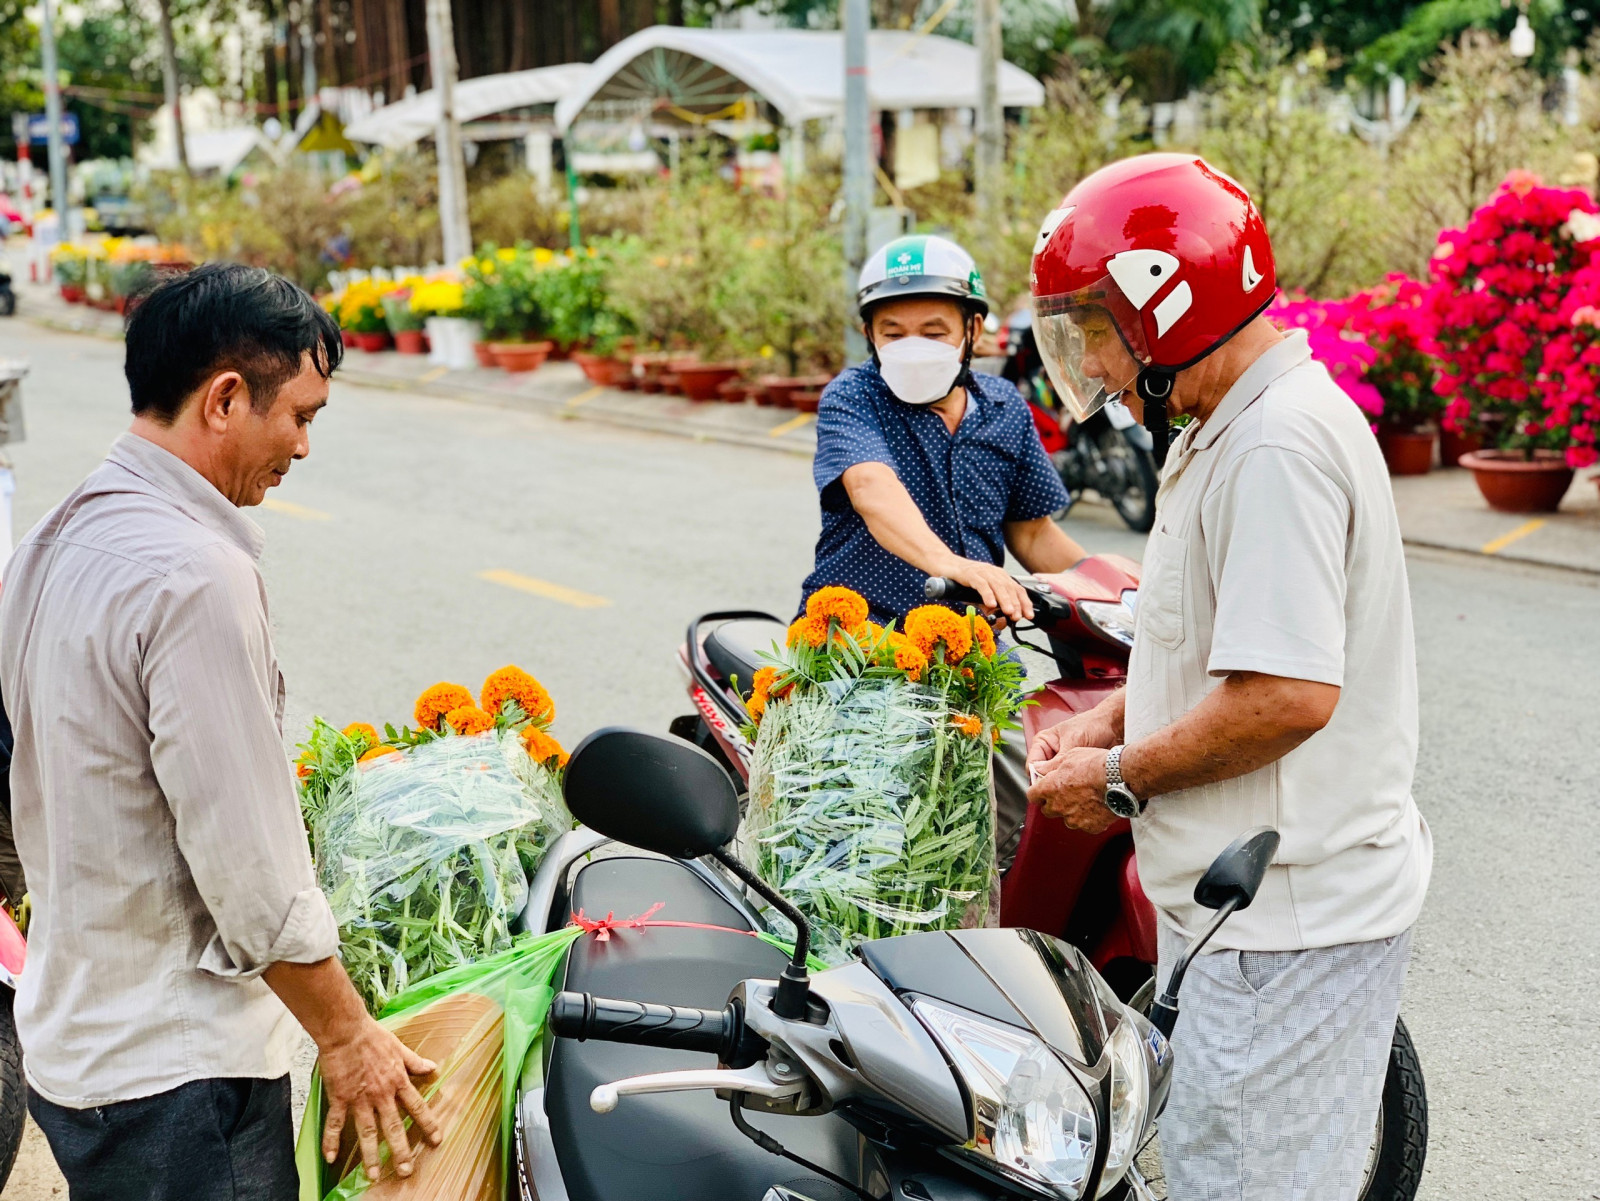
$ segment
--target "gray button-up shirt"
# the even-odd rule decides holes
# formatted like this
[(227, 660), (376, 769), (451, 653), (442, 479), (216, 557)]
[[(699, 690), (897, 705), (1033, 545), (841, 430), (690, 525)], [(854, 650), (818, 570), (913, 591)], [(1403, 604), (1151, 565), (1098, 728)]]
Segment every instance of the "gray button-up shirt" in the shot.
[(256, 564), (264, 535), (193, 468), (144, 438), (125, 433), (99, 468), (26, 537), (7, 566), (0, 601), (0, 686), (17, 738), (11, 774), (15, 834), (34, 904), (29, 951), (15, 1010), (29, 1081), (58, 1105), (84, 1107), (147, 1096), (207, 1077), (278, 1077), (288, 1070), (297, 1039), (295, 1022), (258, 974), (274, 962), (315, 962), (337, 953), (337, 926), (314, 878), (281, 731), (284, 686), (272, 646), (264, 585)]

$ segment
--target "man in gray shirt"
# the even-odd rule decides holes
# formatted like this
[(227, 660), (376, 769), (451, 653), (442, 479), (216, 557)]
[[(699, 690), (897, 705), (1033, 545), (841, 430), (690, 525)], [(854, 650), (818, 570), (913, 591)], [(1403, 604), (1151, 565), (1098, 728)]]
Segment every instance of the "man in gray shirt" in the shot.
[(8, 565), (0, 612), (0, 687), (17, 735), (11, 777), (15, 838), (33, 897), (30, 955), (15, 1005), (34, 1114), (69, 1184), (73, 1201), (289, 1200), (297, 1195), (287, 1076), (300, 1022), (318, 1044), (329, 1111), (323, 1151), (332, 1153), (347, 1118), (354, 1123), (370, 1176), (378, 1175), (380, 1137), (391, 1144), (397, 1172), (409, 1174), (414, 1153), (401, 1124), (407, 1111), (424, 1138), (438, 1141), (434, 1119), (410, 1078), (433, 1069), (369, 1017), (339, 963), (336, 923), (314, 879), (281, 730), (285, 683), (275, 660), (259, 558), (264, 535), (239, 509), (257, 504), (309, 450), (309, 430), (342, 353), (337, 326), (301, 289), (260, 269), (215, 263), (159, 284), (130, 314), (125, 359), (135, 420), (101, 465), (25, 538)]

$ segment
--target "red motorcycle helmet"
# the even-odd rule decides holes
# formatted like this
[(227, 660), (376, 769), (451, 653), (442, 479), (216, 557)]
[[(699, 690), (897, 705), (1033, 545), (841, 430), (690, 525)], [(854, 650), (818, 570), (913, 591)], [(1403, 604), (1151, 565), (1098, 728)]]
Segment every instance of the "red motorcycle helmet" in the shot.
[[(1037, 342), (1053, 384), (1080, 422), (1133, 383), (1144, 402), (1158, 460), (1166, 454), (1165, 406), (1175, 375), (1218, 348), (1265, 309), (1276, 292), (1275, 262), (1263, 220), (1243, 187), (1192, 154), (1153, 153), (1112, 163), (1082, 180), (1045, 219), (1034, 248), (1031, 279)], [(1123, 361), (1134, 377), (1119, 384), (1084, 372), (1085, 361), (1090, 359)], [(1108, 343), (1113, 332), (1127, 352), (1125, 357)]]

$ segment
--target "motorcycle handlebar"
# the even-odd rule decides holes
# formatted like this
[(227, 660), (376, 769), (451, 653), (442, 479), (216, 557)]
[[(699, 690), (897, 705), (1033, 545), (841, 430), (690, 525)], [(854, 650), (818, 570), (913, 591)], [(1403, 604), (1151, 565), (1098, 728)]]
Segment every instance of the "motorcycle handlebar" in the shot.
[(982, 606), (983, 602), (982, 597), (976, 590), (945, 577), (928, 577), (924, 586), (925, 599), (932, 601), (947, 600)]
[(715, 1054), (721, 1062), (739, 1066), (741, 1060), (749, 1061), (751, 1035), (745, 1031), (742, 1013), (733, 1005), (717, 1011), (596, 997), (586, 993), (564, 991), (554, 996), (549, 1013), (549, 1027), (557, 1036), (581, 1040), (592, 1039)]

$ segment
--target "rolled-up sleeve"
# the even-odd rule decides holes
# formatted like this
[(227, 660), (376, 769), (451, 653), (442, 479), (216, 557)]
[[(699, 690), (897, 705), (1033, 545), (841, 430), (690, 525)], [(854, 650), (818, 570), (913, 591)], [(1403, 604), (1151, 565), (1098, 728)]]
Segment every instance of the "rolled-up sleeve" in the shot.
[(174, 817), (177, 845), (216, 929), (197, 966), (217, 976), (251, 978), (275, 962), (314, 963), (338, 953), (337, 927), (325, 898), (317, 888), (278, 722), (278, 680), (260, 578), (251, 560), (233, 548), (213, 545), (196, 554), (167, 576), (151, 606), (142, 658), (154, 773)]

